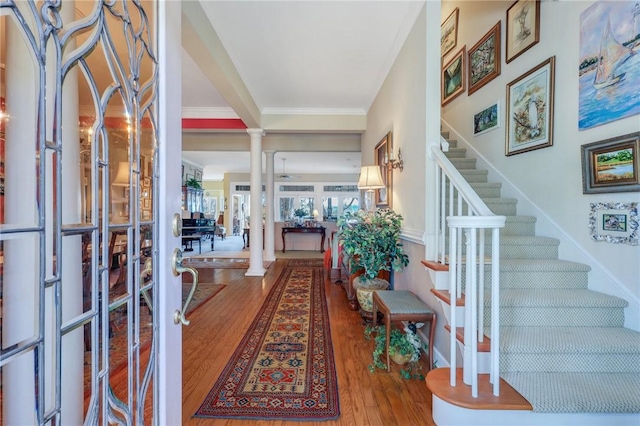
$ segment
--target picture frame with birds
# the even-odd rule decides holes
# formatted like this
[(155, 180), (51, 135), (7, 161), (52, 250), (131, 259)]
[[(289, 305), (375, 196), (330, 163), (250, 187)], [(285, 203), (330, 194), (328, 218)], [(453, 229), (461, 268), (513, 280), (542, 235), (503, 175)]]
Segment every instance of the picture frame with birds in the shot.
[(554, 55), (514, 80), (507, 84), (506, 97), (506, 128), (505, 155), (510, 156), (553, 145), (554, 86), (555, 64), (555, 57)]

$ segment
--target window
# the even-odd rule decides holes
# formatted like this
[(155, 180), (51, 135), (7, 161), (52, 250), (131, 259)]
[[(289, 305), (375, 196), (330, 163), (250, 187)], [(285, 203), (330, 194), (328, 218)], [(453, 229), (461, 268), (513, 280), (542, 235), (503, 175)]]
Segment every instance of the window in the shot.
[(294, 204), (294, 197), (279, 197), (279, 217), (278, 221), (282, 222), (286, 221), (291, 220), (293, 216)]

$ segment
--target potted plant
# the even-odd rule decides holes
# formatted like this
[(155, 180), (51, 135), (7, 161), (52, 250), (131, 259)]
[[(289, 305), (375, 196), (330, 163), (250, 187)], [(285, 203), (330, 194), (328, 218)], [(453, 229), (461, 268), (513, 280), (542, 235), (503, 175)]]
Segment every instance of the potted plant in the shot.
[[(420, 373), (421, 367), (418, 362), (422, 352), (427, 347), (420, 340), (416, 334), (416, 325), (410, 322), (405, 329), (404, 333), (399, 329), (393, 326), (390, 331), (389, 352), (390, 359), (399, 365), (403, 366), (400, 370), (401, 376), (406, 379), (417, 378), (422, 380), (425, 377)], [(385, 327), (384, 325), (373, 327), (369, 325), (365, 328), (364, 335), (367, 340), (374, 339), (373, 362), (368, 368), (373, 373), (376, 368), (387, 370), (387, 365), (381, 358), (385, 351), (386, 340)]]
[(372, 292), (379, 290), (386, 290), (389, 286), (389, 282), (377, 276), (382, 271), (400, 270), (409, 263), (408, 257), (405, 253), (399, 239), (401, 231), (402, 216), (389, 209), (377, 209), (373, 211), (347, 211), (338, 219), (339, 237), (343, 252), (349, 257), (350, 274), (357, 274), (361, 269), (364, 273), (353, 280), (353, 286), (362, 315), (365, 320), (370, 318), (372, 310)]
[(201, 185), (199, 181), (194, 178), (191, 178), (187, 180), (186, 179), (185, 186), (190, 187), (196, 189), (201, 189)]
[(299, 208), (294, 210), (294, 216), (297, 217), (298, 223), (299, 224), (301, 225), (303, 221), (303, 218), (307, 216), (308, 214), (308, 212), (303, 208)]
[(380, 271), (399, 270), (408, 265), (409, 260), (399, 239), (402, 228), (403, 217), (390, 209), (378, 209), (371, 211), (346, 211), (338, 220), (339, 236), (342, 249), (352, 260), (352, 274), (359, 269), (363, 269), (365, 279), (372, 280), (377, 277)]

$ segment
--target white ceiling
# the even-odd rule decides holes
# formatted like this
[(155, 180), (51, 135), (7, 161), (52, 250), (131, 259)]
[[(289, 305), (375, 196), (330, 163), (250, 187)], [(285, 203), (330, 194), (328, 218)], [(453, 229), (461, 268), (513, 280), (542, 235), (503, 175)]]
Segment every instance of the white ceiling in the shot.
[[(373, 0), (369, 1), (346, 0), (338, 1), (202, 1), (201, 5), (232, 63), (261, 114), (366, 114), (417, 17), (424, 3), (420, 1)], [(220, 118), (239, 117), (185, 51), (182, 60), (183, 117)], [(287, 158), (286, 169), (288, 173), (359, 173), (360, 153), (301, 153), (287, 152), (276, 154), (276, 173), (282, 169), (281, 157)], [(204, 180), (220, 180), (225, 172), (249, 172), (249, 153), (185, 151), (183, 159), (204, 167)]]

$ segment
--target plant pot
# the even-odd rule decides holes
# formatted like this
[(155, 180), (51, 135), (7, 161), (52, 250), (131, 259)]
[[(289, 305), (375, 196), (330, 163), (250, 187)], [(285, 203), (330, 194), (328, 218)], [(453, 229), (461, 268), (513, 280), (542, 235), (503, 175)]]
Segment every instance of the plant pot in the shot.
[(395, 363), (399, 365), (403, 365), (411, 360), (412, 356), (411, 354), (406, 354), (404, 355), (396, 352), (392, 355), (390, 355), (390, 359)]
[(386, 290), (389, 286), (389, 282), (380, 278), (375, 278), (371, 280), (368, 280), (361, 275), (354, 280), (353, 284), (356, 289), (356, 293), (359, 305), (364, 312), (373, 312), (373, 306), (372, 302), (373, 292), (377, 290)]

